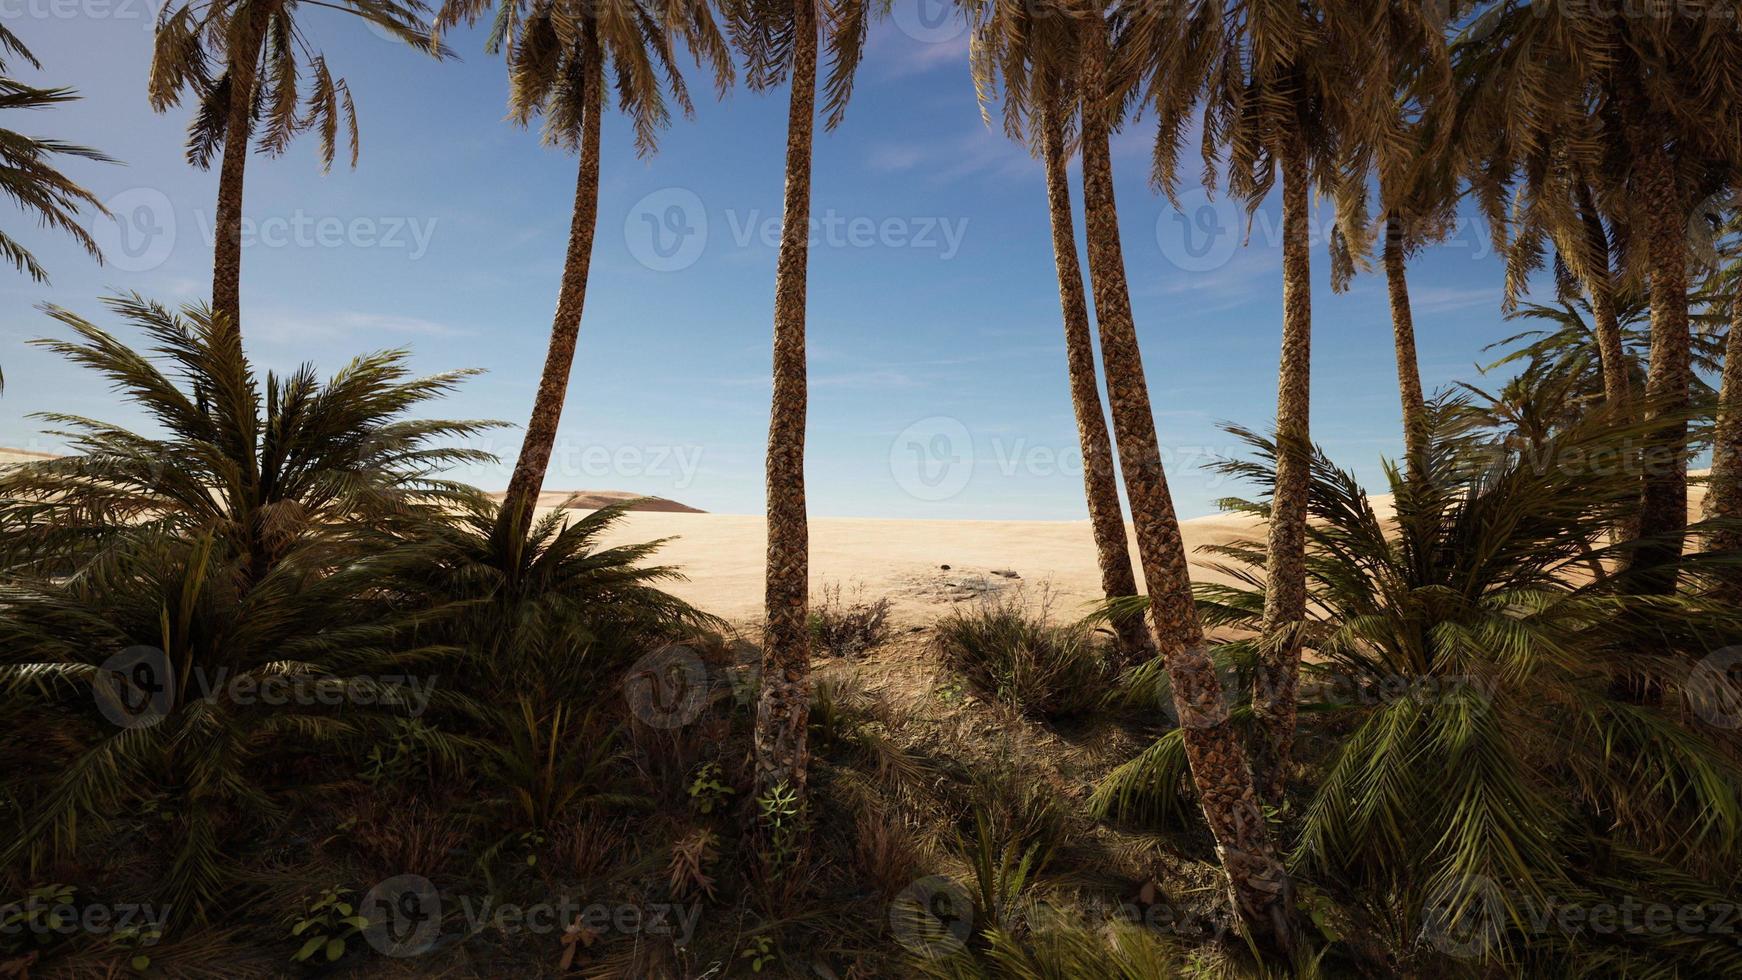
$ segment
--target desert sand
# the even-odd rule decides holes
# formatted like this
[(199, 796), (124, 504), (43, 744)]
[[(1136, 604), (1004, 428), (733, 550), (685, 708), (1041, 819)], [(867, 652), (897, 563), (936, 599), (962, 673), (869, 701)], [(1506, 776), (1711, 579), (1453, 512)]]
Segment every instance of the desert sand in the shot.
[[(1075, 619), (1102, 595), (1092, 531), (1088, 521), (986, 521), (900, 520), (814, 516), (810, 518), (812, 595), (820, 600), (827, 589), (839, 588), (843, 601), (890, 599), (892, 620), (899, 625), (926, 625), (958, 603), (983, 601), (989, 597), (1017, 597), (1032, 607), (1047, 605), (1056, 616)], [(707, 513), (664, 498), (647, 498), (606, 534), (603, 543), (611, 546), (669, 538), (654, 559), (685, 576), (667, 586), (673, 594), (736, 625), (753, 627), (762, 617), (765, 522), (761, 516)], [(1262, 542), (1262, 526), (1248, 515), (1226, 514), (1184, 520), (1181, 526), (1195, 581), (1232, 582), (1210, 566), (1215, 557), (1198, 554), (1199, 547), (1241, 541)], [(540, 514), (563, 510), (576, 515), (636, 497), (620, 491), (558, 491), (542, 493)], [(44, 458), (51, 454), (0, 448), (0, 466)], [(1705, 488), (1697, 483), (1689, 488), (1690, 517), (1697, 521)], [(1390, 514), (1390, 496), (1374, 495), (1371, 502), (1381, 517)]]
[[(909, 626), (931, 622), (957, 602), (977, 602), (992, 594), (1017, 595), (1030, 604), (1050, 603), (1053, 613), (1073, 619), (1103, 595), (1091, 527), (1088, 522), (894, 520), (813, 516), (809, 521), (812, 596), (820, 598), (825, 588), (840, 587), (843, 601), (890, 599), (892, 621)], [(656, 556), (659, 563), (678, 567), (687, 580), (670, 584), (669, 591), (694, 605), (738, 624), (750, 624), (762, 618), (765, 522), (763, 516), (630, 512), (605, 538), (610, 545), (671, 538)], [(1224, 515), (1182, 522), (1187, 549), (1255, 538), (1262, 533), (1258, 523), (1242, 515)], [(1198, 565), (1193, 572), (1197, 580), (1229, 581)]]

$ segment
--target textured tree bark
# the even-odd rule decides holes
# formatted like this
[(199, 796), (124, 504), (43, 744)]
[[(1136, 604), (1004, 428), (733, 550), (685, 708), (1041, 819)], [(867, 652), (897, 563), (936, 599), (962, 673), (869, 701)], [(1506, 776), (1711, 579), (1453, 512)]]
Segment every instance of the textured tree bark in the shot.
[(1311, 346), (1310, 264), (1308, 234), (1307, 163), (1298, 131), (1285, 132), (1281, 148), (1283, 231), (1283, 336), (1278, 383), (1276, 480), (1268, 529), (1266, 588), (1260, 661), (1253, 682), (1253, 709), (1259, 725), (1252, 763), (1265, 802), (1280, 803), (1295, 731), (1300, 651), (1298, 629), (1305, 616), (1305, 539), (1311, 447), (1309, 417)]
[(1577, 207), (1589, 250), (1602, 265), (1593, 269), (1587, 278), (1586, 287), (1591, 296), (1594, 326), (1602, 365), (1606, 403), (1617, 406), (1625, 405), (1631, 399), (1631, 384), (1617, 311), (1611, 268), (1611, 245), (1587, 185), (1581, 178), (1577, 183)]
[(1414, 476), (1419, 476), (1418, 460), (1425, 459), (1429, 435), (1425, 401), (1420, 377), (1414, 327), (1406, 274), (1406, 263), (1401, 220), (1392, 215), (1387, 221), (1383, 255), (1394, 331), (1394, 344), (1403, 420), (1408, 471)]
[(807, 267), (817, 51), (817, 13), (813, 0), (795, 0), (795, 33), (789, 112), (783, 228), (778, 260), (774, 313), (773, 390), (766, 467), (767, 519), (766, 612), (763, 667), (754, 736), (756, 781), (759, 795), (783, 785), (804, 803), (808, 772), (807, 730), (810, 690), (808, 611), (808, 537), (804, 477), (807, 400), (806, 331)]
[[(1742, 281), (1738, 282), (1736, 295), (1732, 298), (1731, 321), (1726, 341), (1720, 393), (1720, 406), (1714, 439), (1713, 462), (1702, 514), (1707, 521), (1742, 522)], [(1720, 527), (1706, 534), (1704, 545), (1708, 552), (1742, 552), (1742, 527)], [(1733, 602), (1742, 602), (1742, 574), (1727, 569), (1723, 574), (1725, 596)]]
[(267, 25), (266, 16), (251, 9), (234, 23), (227, 64), (230, 92), (216, 202), (212, 310), (227, 322), (231, 330), (240, 332), (240, 281), (244, 188), (247, 156), (252, 134), (254, 94), (262, 45)]
[[(1052, 234), (1064, 326), (1069, 380), (1083, 460), (1085, 490), (1104, 591), (1109, 599), (1138, 595), (1118, 490), (1112, 446), (1099, 391), (1087, 303), (1077, 247), (1067, 171), (1068, 157), (1061, 120), (1055, 108), (1044, 108), (1041, 123)], [(1121, 653), (1129, 665), (1153, 660), (1157, 651), (1149, 630), (1140, 615), (1115, 621)]]
[(1637, 587), (1642, 594), (1670, 594), (1675, 591), (1686, 528), (1687, 476), (1687, 424), (1685, 414), (1689, 404), (1691, 342), (1687, 303), (1686, 216), (1666, 150), (1655, 139), (1645, 138), (1637, 158), (1644, 214), (1648, 215), (1647, 251), (1650, 273), (1651, 335), (1646, 398), (1648, 416), (1665, 421), (1647, 437), (1643, 455), (1644, 485), (1639, 515), (1639, 544), (1631, 558)]
[[(600, 123), (603, 110), (601, 73), (595, 66), (583, 80), (583, 100), (588, 109), (583, 118), (580, 155), (568, 248), (546, 358), (523, 443), (502, 505), (501, 520), (512, 521), (513, 539), (524, 539), (531, 526), (536, 503), (549, 465), (562, 413), (582, 319), (597, 219), (600, 170)], [(589, 34), (584, 43), (596, 50), (596, 40)]]
[(1129, 298), (1112, 179), (1109, 140), (1110, 123), (1103, 97), (1108, 47), (1105, 25), (1097, 18), (1088, 21), (1083, 74), (1083, 180), (1089, 265), (1120, 466), (1131, 507), (1156, 638), (1169, 675), (1196, 792), (1229, 881), (1234, 906), (1259, 939), (1285, 950), (1292, 948), (1289, 880), (1268, 832), (1246, 755), (1230, 720), (1223, 693), (1195, 607), (1180, 529), (1163, 468)]

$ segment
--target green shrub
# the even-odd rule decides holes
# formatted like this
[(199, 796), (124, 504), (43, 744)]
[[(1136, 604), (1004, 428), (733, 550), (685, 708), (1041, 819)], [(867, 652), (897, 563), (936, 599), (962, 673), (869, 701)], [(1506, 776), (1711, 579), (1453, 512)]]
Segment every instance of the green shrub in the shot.
[(1037, 716), (1055, 718), (1085, 715), (1101, 707), (1110, 695), (1116, 671), (1108, 652), (1093, 630), (1084, 624), (1054, 625), (1043, 616), (1027, 613), (1017, 597), (985, 601), (967, 612), (959, 610), (944, 618), (936, 627), (936, 643), (944, 663), (965, 676), (982, 694)]

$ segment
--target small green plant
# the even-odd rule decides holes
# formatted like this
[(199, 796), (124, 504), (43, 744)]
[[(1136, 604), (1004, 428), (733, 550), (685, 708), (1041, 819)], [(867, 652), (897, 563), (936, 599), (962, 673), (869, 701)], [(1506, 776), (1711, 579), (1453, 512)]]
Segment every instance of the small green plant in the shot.
[(17, 951), (29, 946), (43, 947), (51, 944), (63, 935), (63, 930), (79, 919), (74, 905), (77, 889), (73, 886), (55, 883), (39, 886), (29, 890), (23, 900), (0, 907), (0, 935), (6, 936), (8, 949), (13, 946), (13, 937), (28, 937)]
[(732, 787), (723, 782), (723, 773), (717, 762), (706, 762), (696, 769), (687, 792), (694, 807), (700, 814), (711, 814), (723, 809), (735, 792)]
[(759, 935), (750, 939), (747, 947), (741, 951), (740, 958), (748, 960), (752, 973), (761, 973), (764, 967), (774, 964), (778, 959), (772, 938), (766, 935)]
[(372, 745), (366, 757), (361, 777), (367, 781), (377, 783), (384, 781), (397, 782), (411, 775), (424, 761), (423, 747), (431, 730), (421, 719), (394, 718), (395, 733), (392, 738)]
[(292, 927), (290, 936), (304, 939), (303, 944), (290, 959), (297, 963), (309, 963), (320, 953), (328, 963), (339, 960), (347, 950), (348, 940), (362, 933), (370, 924), (366, 916), (358, 915), (349, 897), (353, 890), (333, 885), (323, 891), (319, 898), (307, 908), (306, 913)]
[(546, 837), (542, 833), (535, 831), (529, 831), (518, 834), (517, 845), (526, 851), (524, 862), (528, 868), (536, 867), (538, 862), (538, 853), (543, 847), (546, 842)]
[(152, 963), (151, 957), (145, 950), (157, 944), (162, 938), (161, 928), (150, 926), (126, 925), (117, 929), (111, 935), (111, 942), (118, 949), (124, 951), (132, 951), (133, 955), (128, 958), (128, 966), (135, 973), (144, 974), (150, 971)]
[(772, 787), (758, 799), (759, 819), (770, 849), (764, 856), (766, 864), (775, 869), (784, 869), (793, 863), (798, 856), (802, 817), (802, 808), (796, 793), (784, 781)]

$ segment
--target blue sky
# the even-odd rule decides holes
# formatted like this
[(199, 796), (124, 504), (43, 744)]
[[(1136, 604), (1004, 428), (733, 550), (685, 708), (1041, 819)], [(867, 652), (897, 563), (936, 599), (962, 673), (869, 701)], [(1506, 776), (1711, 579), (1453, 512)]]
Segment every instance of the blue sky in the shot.
[[(893, 19), (877, 26), (846, 122), (816, 140), (809, 315), (811, 371), (807, 498), (813, 515), (970, 519), (1080, 519), (1085, 517), (1041, 169), (1025, 150), (981, 122), (968, 72), (965, 31), (935, 17), (937, 0), (898, 0)], [(524, 423), (544, 351), (568, 229), (576, 160), (503, 119), (505, 73), (474, 32), (449, 38), (462, 61), (437, 64), (337, 13), (308, 8), (307, 32), (353, 89), (363, 129), (361, 166), (321, 175), (314, 140), (304, 135), (283, 158), (250, 158), (246, 205), (252, 236), (244, 252), (244, 330), (258, 366), (282, 371), (308, 360), (329, 371), (359, 351), (409, 345), (419, 369), (486, 368), (438, 413)], [(786, 94), (737, 91), (718, 103), (699, 81), (697, 119), (676, 121), (652, 158), (638, 159), (623, 120), (607, 117), (599, 224), (582, 335), (548, 488), (623, 489), (666, 496), (717, 512), (761, 511), (773, 282), (782, 188)], [(25, 342), (58, 331), (34, 306), (53, 301), (115, 328), (96, 298), (119, 289), (180, 304), (208, 291), (215, 173), (191, 170), (182, 155), (187, 108), (154, 115), (144, 96), (154, 5), (144, 0), (19, 0), (4, 16), (46, 66), (24, 79), (79, 88), (81, 103), (3, 124), (105, 149), (126, 166), (74, 163), (67, 168), (114, 207), (127, 229), (96, 219), (112, 260), (99, 269), (71, 245), (0, 209), (0, 221), (50, 268), (52, 285), (0, 275), (0, 355), (8, 385), (0, 403), (0, 445), (58, 449), (28, 414), (49, 409), (134, 424), (140, 419), (108, 389)], [(1239, 491), (1200, 469), (1207, 460), (1239, 450), (1217, 423), (1271, 424), (1282, 305), (1275, 201), (1259, 212), (1246, 245), (1238, 211), (1188, 188), (1183, 216), (1147, 187), (1149, 127), (1139, 120), (1116, 143), (1117, 190), (1137, 323), (1170, 479), (1182, 515), (1212, 513), (1216, 499)], [(1402, 441), (1384, 280), (1364, 274), (1348, 294), (1332, 295), (1322, 235), (1314, 244), (1314, 436), (1371, 484)], [(1430, 388), (1473, 377), (1482, 346), (1507, 332), (1498, 312), (1502, 268), (1474, 222), (1411, 264), (1423, 380)], [(462, 474), (485, 488), (505, 486), (518, 438), (513, 429), (489, 445), (504, 463)]]

